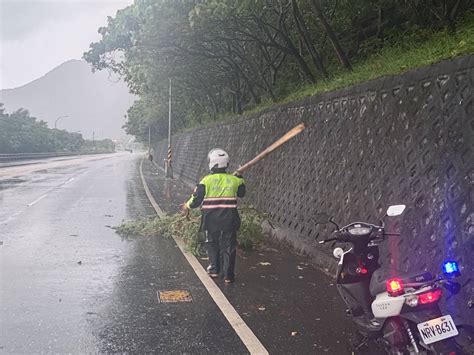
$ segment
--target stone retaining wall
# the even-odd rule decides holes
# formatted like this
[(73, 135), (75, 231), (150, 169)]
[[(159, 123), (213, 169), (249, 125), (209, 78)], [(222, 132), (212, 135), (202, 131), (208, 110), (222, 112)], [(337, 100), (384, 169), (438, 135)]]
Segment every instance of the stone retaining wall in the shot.
[[(330, 227), (314, 226), (312, 215), (325, 210), (342, 224), (361, 219), (375, 224), (389, 205), (402, 203), (408, 205), (401, 226), (402, 236), (392, 238), (383, 244), (382, 260), (402, 270), (414, 269), (438, 271), (446, 258), (457, 259), (464, 269), (462, 295), (451, 297), (446, 306), (453, 315), (461, 317), (472, 324), (473, 312), (467, 305), (474, 297), (474, 284), (470, 279), (474, 270), (474, 213), (473, 206), (474, 164), (473, 153), (474, 131), (474, 56), (466, 56), (409, 72), (399, 76), (387, 77), (334, 92), (319, 95), (290, 104), (276, 107), (235, 122), (211, 126), (175, 136), (173, 144), (174, 174), (189, 182), (196, 182), (207, 172), (206, 155), (211, 148), (221, 147), (230, 153), (233, 168), (249, 160), (299, 122), (304, 121), (307, 127), (306, 131), (244, 174), (250, 190), (249, 201), (269, 214), (278, 229), (276, 234), (287, 239), (295, 246), (311, 254), (320, 265), (328, 266), (333, 245), (321, 247), (316, 243), (330, 233)], [(166, 155), (167, 143), (162, 142), (155, 147), (156, 158), (162, 162)]]

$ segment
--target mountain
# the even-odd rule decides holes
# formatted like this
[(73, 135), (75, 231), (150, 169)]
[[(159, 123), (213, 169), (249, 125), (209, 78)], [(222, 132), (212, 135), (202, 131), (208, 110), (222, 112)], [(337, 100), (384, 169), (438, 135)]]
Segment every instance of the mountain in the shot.
[(125, 121), (124, 116), (136, 97), (129, 93), (127, 86), (123, 81), (114, 80), (107, 71), (103, 71), (92, 73), (90, 65), (86, 62), (81, 60), (70, 60), (58, 66), (40, 78), (18, 88), (0, 90), (0, 102), (4, 104), (4, 108), (10, 113), (20, 108), (28, 109), (33, 117), (48, 122), (48, 127), (53, 128), (56, 118), (67, 115), (69, 117), (64, 118), (57, 122), (57, 128), (65, 129), (71, 132), (79, 131), (83, 134), (84, 138), (91, 139), (94, 133), (96, 139), (109, 138), (117, 138), (125, 134), (121, 128)]

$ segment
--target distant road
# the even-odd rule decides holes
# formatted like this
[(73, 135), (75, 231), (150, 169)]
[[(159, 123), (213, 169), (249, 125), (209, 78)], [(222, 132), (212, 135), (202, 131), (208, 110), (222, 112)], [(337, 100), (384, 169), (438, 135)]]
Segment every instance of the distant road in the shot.
[(10, 176), (14, 176), (18, 174), (23, 174), (45, 169), (54, 168), (58, 168), (62, 166), (68, 166), (81, 163), (87, 161), (99, 160), (123, 154), (131, 154), (129, 153), (113, 153), (109, 154), (85, 155), (68, 156), (27, 160), (22, 160), (0, 163), (0, 177)]

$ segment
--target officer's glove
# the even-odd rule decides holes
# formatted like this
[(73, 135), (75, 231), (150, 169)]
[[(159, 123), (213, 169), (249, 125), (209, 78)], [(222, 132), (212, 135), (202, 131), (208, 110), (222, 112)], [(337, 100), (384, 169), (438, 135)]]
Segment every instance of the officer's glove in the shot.
[(181, 209), (182, 213), (188, 221), (189, 219), (190, 221), (190, 210), (191, 210), (187, 205), (187, 203), (185, 203), (181, 205)]
[(242, 172), (239, 171), (239, 170), (241, 167), (241, 165), (239, 165), (237, 170), (236, 171), (235, 176), (239, 178), (243, 178), (243, 176)]

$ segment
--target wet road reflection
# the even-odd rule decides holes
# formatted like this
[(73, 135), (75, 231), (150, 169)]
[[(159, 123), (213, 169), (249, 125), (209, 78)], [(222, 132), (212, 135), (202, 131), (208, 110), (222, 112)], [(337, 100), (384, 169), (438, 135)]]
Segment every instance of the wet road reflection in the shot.
[[(17, 177), (14, 184), (10, 186), (1, 178), (2, 187), (0, 204), (1, 264), (1, 282), (0, 297), (2, 301), (1, 334), (0, 345), (6, 353), (16, 352), (97, 350), (96, 343), (89, 329), (88, 319), (91, 314), (90, 302), (101, 297), (107, 297), (111, 280), (128, 253), (129, 246), (118, 238), (112, 229), (105, 226), (116, 224), (127, 217), (125, 209), (126, 199), (123, 189), (123, 181), (113, 185), (107, 183), (114, 173), (103, 168), (103, 160), (30, 173)], [(109, 158), (116, 170), (122, 172), (121, 180), (127, 180), (129, 173), (129, 160), (118, 156)]]

